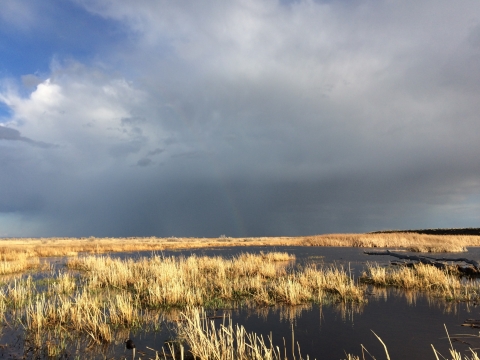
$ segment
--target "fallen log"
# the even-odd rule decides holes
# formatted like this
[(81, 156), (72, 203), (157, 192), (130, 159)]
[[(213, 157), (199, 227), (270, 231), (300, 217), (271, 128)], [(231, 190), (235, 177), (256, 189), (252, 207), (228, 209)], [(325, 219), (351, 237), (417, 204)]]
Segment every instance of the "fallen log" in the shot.
[[(450, 269), (454, 267), (460, 272), (464, 274), (471, 275), (476, 275), (480, 274), (480, 262), (473, 260), (465, 258), (444, 258), (446, 257), (439, 258), (428, 256), (423, 256), (402, 254), (393, 252), (387, 249), (383, 251), (364, 251), (365, 254), (370, 255), (386, 255), (394, 257), (399, 259), (422, 263), (425, 264), (434, 266), (441, 269)], [(471, 266), (451, 265), (447, 264), (444, 262), (462, 262), (470, 265)]]

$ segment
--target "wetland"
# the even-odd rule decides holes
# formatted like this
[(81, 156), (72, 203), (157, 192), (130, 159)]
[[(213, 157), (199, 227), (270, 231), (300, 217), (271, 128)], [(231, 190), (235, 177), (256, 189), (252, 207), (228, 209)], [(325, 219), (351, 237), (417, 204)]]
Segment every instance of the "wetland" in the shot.
[[(374, 333), (385, 343), (392, 358), (436, 359), (432, 346), (447, 358), (455, 358), (449, 353), (453, 346), (465, 359), (473, 356), (470, 350), (480, 347), (479, 330), (474, 326), (461, 326), (468, 319), (479, 319), (479, 286), (476, 279), (463, 277), (426, 266), (410, 267), (390, 266), (390, 257), (372, 257), (365, 254), (363, 247), (276, 246), (237, 246), (114, 252), (108, 254), (82, 253), (68, 256), (40, 258), (36, 256), (3, 260), (0, 293), (0, 306), (2, 329), (0, 336), (0, 357), (15, 359), (132, 359), (133, 352), (124, 346), (127, 339), (134, 340), (136, 347), (135, 359), (167, 359), (189, 357), (193, 353), (200, 358), (239, 359), (301, 359), (353, 359), (357, 356), (370, 358), (362, 346), (377, 358), (385, 357), (385, 349)], [(480, 260), (480, 248), (472, 247), (462, 256)], [(441, 257), (459, 257), (454, 253), (441, 253)]]

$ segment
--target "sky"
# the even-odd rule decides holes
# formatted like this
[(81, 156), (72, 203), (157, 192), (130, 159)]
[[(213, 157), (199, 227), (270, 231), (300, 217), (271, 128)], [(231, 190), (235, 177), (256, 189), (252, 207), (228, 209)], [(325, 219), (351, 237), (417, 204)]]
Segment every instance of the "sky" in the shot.
[(95, 236), (219, 237), (290, 236), (400, 229), (480, 227), (480, 2), (460, 0), (378, 0), (176, 0), (1, 0), (0, 15), (0, 237)]

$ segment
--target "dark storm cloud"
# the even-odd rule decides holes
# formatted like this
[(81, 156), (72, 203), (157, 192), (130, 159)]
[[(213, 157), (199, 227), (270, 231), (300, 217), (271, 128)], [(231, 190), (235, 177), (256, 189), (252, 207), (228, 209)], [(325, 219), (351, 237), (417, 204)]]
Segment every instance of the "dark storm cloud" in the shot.
[[(270, 235), (304, 235), (325, 232), (371, 231), (376, 229), (422, 227), (426, 218), (419, 218), (418, 213), (428, 214), (432, 208), (453, 201), (445, 198), (444, 187), (448, 188), (465, 176), (473, 179), (480, 176), (479, 170), (473, 168), (468, 174), (459, 175), (457, 166), (446, 168), (440, 163), (431, 165), (428, 172), (420, 172), (417, 168), (382, 174), (377, 173), (360, 176), (354, 173), (325, 178), (300, 178), (287, 181), (283, 179), (233, 178), (220, 181), (214, 178), (196, 178), (185, 176), (162, 180), (161, 170), (150, 167), (146, 168), (157, 172), (157, 176), (143, 176), (138, 172), (134, 178), (130, 176), (112, 176), (108, 179), (95, 179), (97, 187), (91, 188), (86, 184), (77, 185), (78, 193), (66, 196), (62, 201), (73, 205), (61, 213), (54, 213), (51, 228), (62, 229), (62, 233), (88, 236), (88, 231), (99, 236), (146, 236), (160, 234), (164, 236), (217, 236), (224, 234), (229, 236)], [(475, 214), (462, 218), (444, 222), (447, 227), (457, 224), (468, 226)], [(429, 220), (429, 225), (438, 226), (437, 220)]]
[[(100, 63), (89, 66), (76, 63), (52, 66), (52, 78), (37, 85), (28, 98), (1, 91), (0, 97), (9, 107), (13, 123), (34, 138), (62, 144), (62, 153), (39, 152), (32, 146), (22, 148), (19, 154), (1, 150), (0, 160), (10, 168), (0, 176), (2, 196), (13, 186), (28, 194), (15, 208), (11, 197), (1, 211), (22, 213), (21, 208), (33, 208), (44, 225), (42, 235), (109, 236), (159, 235), (164, 236), (220, 236), (297, 235), (330, 232), (365, 231), (390, 228), (478, 226), (480, 214), (480, 148), (479, 141), (480, 56), (480, 7), (477, 2), (419, 1), (396, 2), (292, 1), (254, 1), (215, 3), (152, 1), (75, 1), (100, 20), (118, 23), (127, 35), (119, 48), (95, 54)], [(13, 128), (0, 128), (0, 144), (11, 141), (32, 142)], [(27, 76), (24, 80), (33, 85), (37, 79)]]
[(29, 138), (21, 136), (21, 134), (18, 130), (10, 128), (4, 126), (0, 126), (0, 140), (4, 140), (19, 141), (24, 142), (30, 145), (37, 147), (46, 149), (49, 148), (54, 148), (58, 145), (50, 144), (40, 141), (35, 141)]

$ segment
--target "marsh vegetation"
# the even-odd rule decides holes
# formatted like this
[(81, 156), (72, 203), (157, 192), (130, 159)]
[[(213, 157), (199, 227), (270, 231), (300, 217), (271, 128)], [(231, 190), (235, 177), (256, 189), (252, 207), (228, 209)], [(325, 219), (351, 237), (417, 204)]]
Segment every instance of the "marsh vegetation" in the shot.
[(471, 279), (459, 276), (459, 273), (451, 272), (446, 269), (439, 269), (433, 266), (419, 263), (412, 267), (399, 266), (393, 267), (380, 266), (376, 264), (368, 264), (366, 269), (361, 278), (362, 283), (371, 284), (377, 286), (393, 286), (407, 290), (418, 290), (426, 292), (438, 297), (442, 297), (449, 301), (478, 301), (480, 298), (480, 283), (475, 279)]
[(93, 237), (85, 238), (5, 238), (0, 240), (0, 258), (12, 262), (20, 257), (25, 258), (67, 256), (74, 256), (87, 253), (94, 254), (118, 252), (158, 251), (172, 249), (184, 249), (218, 247), (247, 246), (307, 246), (336, 247), (387, 248), (400, 248), (416, 252), (464, 252), (468, 246), (480, 246), (480, 235), (443, 235), (394, 232), (392, 233), (341, 234), (333, 234), (297, 237), (274, 237), (234, 238), (223, 236), (216, 238), (179, 238), (175, 237), (165, 238), (150, 237), (138, 238), (97, 238)]
[[(191, 255), (187, 256), (169, 256), (153, 253), (150, 257), (123, 258), (101, 255), (72, 256), (64, 260), (65, 268), (56, 269), (38, 258), (25, 256), (14, 261), (1, 260), (0, 267), (4, 273), (0, 290), (0, 322), (20, 334), (24, 343), (21, 355), (27, 358), (56, 358), (63, 356), (94, 359), (100, 348), (122, 347), (132, 332), (139, 331), (153, 333), (169, 328), (172, 339), (159, 348), (137, 353), (140, 358), (164, 359), (192, 354), (203, 359), (297, 359), (308, 358), (301, 351), (302, 341), (285, 345), (285, 335), (273, 338), (265, 331), (258, 333), (258, 329), (235, 324), (229, 315), (230, 309), (254, 309), (260, 317), (263, 311), (266, 319), (273, 306), (282, 309), (280, 316), (292, 323), (304, 312), (323, 305), (335, 309), (344, 320), (362, 312), (371, 293), (381, 294), (394, 286), (401, 294), (410, 294), (412, 304), (419, 292), (431, 298), (445, 299), (454, 304), (460, 301), (472, 302), (479, 300), (480, 288), (474, 279), (462, 278), (457, 274), (421, 264), (414, 267), (389, 267), (370, 263), (359, 278), (355, 278), (351, 269), (340, 265), (305, 263), (299, 265), (292, 254), (277, 251), (255, 254), (243, 253), (228, 257)], [(474, 352), (464, 359), (476, 359)], [(456, 355), (451, 352), (452, 359), (462, 359)], [(347, 353), (348, 359), (357, 359)], [(311, 258), (320, 261), (322, 256)]]
[[(14, 278), (0, 288), (0, 316), (3, 323), (23, 328), (26, 336), (24, 341), (30, 345), (31, 351), (53, 355), (65, 352), (72, 337), (98, 344), (106, 344), (120, 341), (118, 336), (136, 328), (154, 331), (165, 318), (192, 307), (224, 308), (273, 305), (279, 303), (290, 305), (306, 303), (364, 302), (363, 288), (341, 267), (317, 268), (313, 266), (298, 268), (289, 265), (295, 257), (285, 253), (265, 253), (260, 255), (242, 254), (230, 259), (218, 257), (168, 257), (156, 255), (146, 258), (121, 260), (105, 256), (90, 256), (70, 258), (66, 264), (67, 269), (36, 280), (31, 276)], [(184, 337), (188, 332), (186, 327), (179, 327)], [(263, 349), (264, 343), (254, 342), (259, 346)]]

